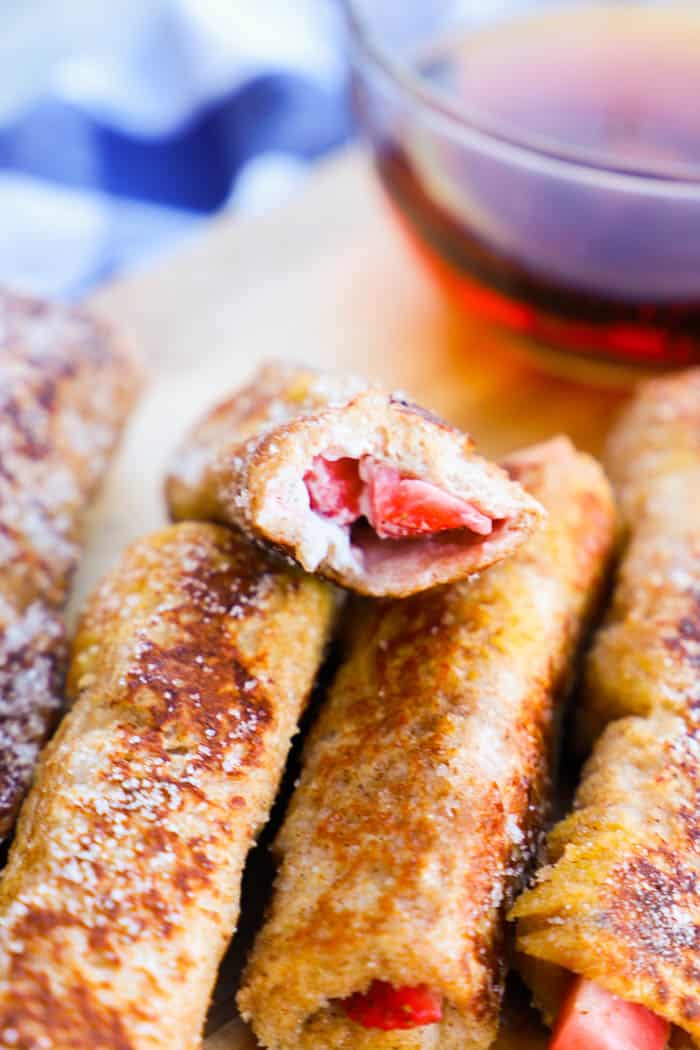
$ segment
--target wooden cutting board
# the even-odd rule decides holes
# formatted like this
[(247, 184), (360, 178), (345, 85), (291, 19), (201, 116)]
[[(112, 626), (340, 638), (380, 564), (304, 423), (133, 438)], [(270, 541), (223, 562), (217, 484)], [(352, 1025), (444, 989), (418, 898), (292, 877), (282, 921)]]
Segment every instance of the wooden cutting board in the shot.
[[(474, 435), (481, 450), (496, 457), (513, 448), (565, 431), (581, 447), (597, 453), (621, 397), (620, 393), (545, 376), (518, 354), (503, 335), (451, 313), (415, 264), (375, 184), (365, 153), (350, 151), (331, 160), (314, 175), (300, 196), (273, 214), (247, 221), (225, 216), (148, 270), (103, 288), (93, 298), (94, 305), (126, 331), (150, 373), (150, 384), (93, 518), (87, 554), (78, 577), (72, 613), (129, 540), (163, 524), (162, 479), (168, 455), (187, 427), (207, 406), (238, 385), (266, 357), (293, 359), (339, 369), (351, 368), (402, 389)], [(239, 1020), (217, 1027), (232, 1015), (230, 981), (223, 980), (206, 1050), (245, 1050), (254, 1044)], [(519, 1015), (512, 1034), (505, 1034), (498, 1050), (539, 1050), (545, 1043), (535, 1024)]]

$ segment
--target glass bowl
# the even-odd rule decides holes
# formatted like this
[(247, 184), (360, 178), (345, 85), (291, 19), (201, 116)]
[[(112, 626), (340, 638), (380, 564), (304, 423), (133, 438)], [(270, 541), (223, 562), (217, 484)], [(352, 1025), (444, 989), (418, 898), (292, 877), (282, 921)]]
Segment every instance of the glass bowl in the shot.
[(532, 348), (556, 353), (558, 363), (591, 360), (652, 368), (680, 366), (700, 361), (700, 127), (695, 111), (700, 92), (700, 5), (622, 0), (597, 3), (478, 0), (458, 3), (435, 0), (342, 0), (349, 29), (354, 101), (371, 141), (375, 166), (395, 212), (420, 258), (450, 297), (466, 310), (514, 332)]

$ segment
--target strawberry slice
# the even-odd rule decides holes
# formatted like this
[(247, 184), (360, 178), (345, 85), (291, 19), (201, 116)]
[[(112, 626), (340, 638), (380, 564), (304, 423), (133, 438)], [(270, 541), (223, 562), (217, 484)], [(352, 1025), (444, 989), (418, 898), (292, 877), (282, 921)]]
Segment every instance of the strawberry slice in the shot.
[(374, 980), (366, 992), (354, 994), (340, 1003), (349, 1018), (364, 1027), (388, 1031), (415, 1028), (439, 1022), (442, 1017), (442, 1001), (441, 996), (424, 985), (397, 988), (384, 981)]
[(352, 524), (360, 515), (360, 497), (364, 488), (359, 472), (359, 464), (357, 460), (347, 457), (332, 460), (318, 455), (313, 461), (311, 469), (305, 474), (304, 479), (309, 496), (311, 508), (339, 525)]
[(628, 1002), (613, 995), (596, 984), (579, 977), (573, 980), (569, 991), (561, 1007), (548, 1050), (664, 1050), (669, 1036), (669, 1023), (641, 1005)]
[(396, 539), (433, 534), (452, 529), (467, 528), (479, 535), (489, 535), (493, 528), (493, 521), (468, 502), (452, 495), (428, 482), (402, 477), (397, 470), (367, 458), (362, 461), (360, 473), (367, 484), (367, 491), (362, 503), (366, 514), (377, 535), (384, 539)]
[(317, 456), (304, 477), (312, 509), (340, 526), (350, 525), (364, 514), (380, 539), (399, 539), (429, 535), (453, 529), (466, 528), (478, 535), (489, 536), (493, 527), (492, 520), (468, 502), (450, 494), (429, 482), (402, 477), (398, 471), (367, 456), (360, 461), (347, 457), (335, 459)]

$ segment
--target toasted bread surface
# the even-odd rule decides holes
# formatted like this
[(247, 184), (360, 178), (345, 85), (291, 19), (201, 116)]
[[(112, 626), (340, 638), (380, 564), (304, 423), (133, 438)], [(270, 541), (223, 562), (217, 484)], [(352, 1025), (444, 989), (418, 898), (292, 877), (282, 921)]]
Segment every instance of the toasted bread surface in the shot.
[(535, 884), (517, 902), (512, 914), (518, 921), (518, 949), (528, 960), (524, 971), (551, 1024), (564, 984), (557, 978), (566, 973), (579, 973), (627, 1001), (638, 1002), (700, 1041), (700, 891), (697, 843), (700, 832), (700, 740), (697, 729), (662, 707), (646, 718), (632, 717), (615, 721), (605, 730), (586, 767), (573, 812), (552, 831), (549, 840), (550, 863), (539, 871)]
[[(402, 601), (355, 606), (349, 651), (306, 747), (303, 773), (277, 842), (281, 863), (271, 909), (252, 954), (238, 1002), (263, 1045), (278, 1050), (360, 1047), (364, 1050), (416, 1050), (489, 1047), (497, 1029), (505, 958), (503, 911), (517, 891), (539, 841), (549, 800), (552, 748), (576, 645), (600, 590), (615, 531), (611, 491), (599, 466), (560, 438), (512, 458), (507, 467), (549, 510), (547, 525), (512, 558), (475, 579)], [(336, 1001), (367, 988), (374, 978), (400, 985), (426, 984), (444, 996), (443, 1022), (407, 1031), (366, 1030), (350, 1022)]]
[(137, 370), (114, 332), (81, 310), (0, 291), (0, 842), (9, 831), (30, 778), (38, 751), (60, 707), (66, 652), (60, 613), (79, 555), (84, 511), (105, 471), (139, 387)]
[(334, 618), (335, 598), (330, 587), (271, 558), (229, 529), (194, 523), (170, 527), (133, 545), (91, 599), (75, 640), (68, 685), (73, 705), (42, 758), (0, 886), (0, 1044), (30, 1050), (193, 1050), (200, 1045), (201, 1029), (221, 955), (236, 926), (242, 867), (248, 850), (272, 803), (292, 736), (311, 687)]
[(606, 463), (621, 506), (625, 540), (612, 602), (604, 625), (598, 633), (588, 661), (579, 724), (582, 748), (588, 748), (608, 721), (627, 715), (645, 715), (660, 705), (684, 717), (700, 708), (700, 432), (700, 368), (642, 385), (609, 438)]

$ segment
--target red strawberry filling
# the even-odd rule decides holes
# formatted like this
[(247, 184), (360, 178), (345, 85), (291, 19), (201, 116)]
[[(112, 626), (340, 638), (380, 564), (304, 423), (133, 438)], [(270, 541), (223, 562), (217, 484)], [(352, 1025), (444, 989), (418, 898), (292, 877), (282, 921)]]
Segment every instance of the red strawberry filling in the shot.
[(668, 1022), (641, 1005), (628, 1002), (615, 996), (596, 984), (579, 977), (573, 980), (568, 993), (562, 1005), (548, 1050), (662, 1050), (667, 1044), (670, 1026)]
[(398, 471), (367, 456), (358, 461), (347, 457), (335, 459), (317, 456), (304, 478), (312, 509), (339, 525), (350, 525), (364, 515), (380, 539), (402, 539), (430, 535), (455, 529), (466, 528), (479, 535), (486, 536), (492, 532), (494, 521), (469, 502), (452, 495), (431, 483), (401, 476)]
[(303, 478), (309, 495), (311, 508), (339, 525), (351, 524), (361, 516), (360, 501), (364, 488), (364, 483), (360, 477), (358, 461), (347, 457), (331, 460), (318, 455), (314, 460), (312, 467)]
[(350, 1019), (366, 1028), (382, 1029), (386, 1031), (415, 1028), (439, 1022), (442, 1018), (442, 1003), (441, 996), (424, 985), (396, 988), (387, 982), (374, 980), (366, 992), (357, 993), (342, 1001), (340, 1005)]

